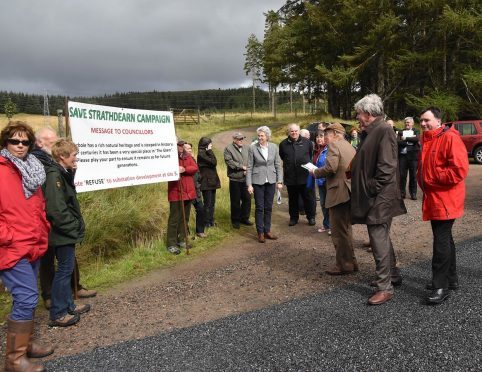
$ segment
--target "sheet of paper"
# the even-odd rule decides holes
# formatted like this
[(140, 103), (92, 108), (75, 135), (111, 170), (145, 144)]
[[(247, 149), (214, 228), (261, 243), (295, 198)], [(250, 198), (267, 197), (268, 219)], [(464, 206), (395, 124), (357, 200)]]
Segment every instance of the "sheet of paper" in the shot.
[(308, 163), (301, 165), (301, 166), (311, 172), (317, 169), (316, 165), (315, 165), (312, 163)]
[(413, 130), (404, 130), (403, 133), (403, 137), (405, 138), (410, 137), (414, 137), (415, 135)]

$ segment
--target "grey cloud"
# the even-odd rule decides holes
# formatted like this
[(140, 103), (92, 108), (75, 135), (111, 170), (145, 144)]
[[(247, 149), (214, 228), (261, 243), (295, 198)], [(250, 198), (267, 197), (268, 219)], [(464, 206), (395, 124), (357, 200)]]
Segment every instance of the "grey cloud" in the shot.
[(0, 22), (0, 90), (25, 91), (40, 93), (46, 90), (53, 94), (84, 95), (108, 93), (117, 91), (176, 90), (237, 87), (247, 80), (243, 71), (245, 45), (249, 35), (254, 32), (261, 40), (264, 27), (264, 12), (270, 9), (277, 9), (284, 4), (284, 0), (223, 0), (189, 0), (167, 1), (137, 0), (106, 0), (37, 1), (18, 0), (2, 4)]

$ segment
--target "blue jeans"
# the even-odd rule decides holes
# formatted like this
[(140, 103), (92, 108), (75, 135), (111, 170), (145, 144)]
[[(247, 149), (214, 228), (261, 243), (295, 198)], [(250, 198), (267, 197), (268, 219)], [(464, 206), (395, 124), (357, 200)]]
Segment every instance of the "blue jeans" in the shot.
[(71, 281), (71, 276), (74, 270), (75, 256), (75, 244), (59, 246), (54, 247), (57, 260), (57, 269), (54, 276), (51, 292), (51, 298), (50, 319), (55, 320), (66, 315), (69, 311), (73, 311), (75, 307), (72, 296)]
[(19, 261), (10, 269), (0, 271), (0, 276), (5, 286), (11, 294), (13, 299), (13, 304), (10, 319), (16, 321), (33, 320), (33, 314), (38, 302), (39, 294), (37, 284), (37, 278), (39, 266), (39, 260), (29, 263), (27, 259), (24, 258)]
[(318, 186), (319, 192), (320, 201), (320, 205), (322, 210), (323, 218), (323, 228), (328, 229), (330, 229), (329, 214), (329, 212), (327, 208), (325, 208), (326, 192), (326, 185), (321, 185), (323, 186)]
[(253, 184), (255, 204), (255, 220), (256, 228), (258, 233), (265, 233), (271, 231), (271, 222), (272, 208), (276, 185), (277, 184), (273, 184), (266, 183), (263, 185), (259, 185)]

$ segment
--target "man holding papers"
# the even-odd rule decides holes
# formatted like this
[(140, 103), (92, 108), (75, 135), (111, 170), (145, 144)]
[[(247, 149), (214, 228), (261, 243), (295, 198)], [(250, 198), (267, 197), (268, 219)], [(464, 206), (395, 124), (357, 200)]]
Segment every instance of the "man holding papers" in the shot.
[(402, 197), (405, 198), (406, 193), (407, 173), (409, 176), (409, 192), (412, 200), (417, 200), (417, 181), (416, 177), (417, 167), (417, 162), (419, 151), (419, 139), (420, 133), (417, 128), (414, 127), (414, 121), (412, 117), (407, 117), (404, 119), (405, 125), (405, 130), (398, 132), (399, 166), (400, 164), (400, 188)]
[(355, 155), (356, 151), (345, 139), (345, 129), (340, 123), (332, 123), (325, 130), (325, 141), (328, 146), (328, 151), (324, 167), (315, 169), (313, 173), (316, 178), (326, 177), (327, 193), (325, 203), (325, 207), (329, 209), (329, 216), (331, 224), (332, 234), (332, 239), (336, 252), (336, 260), (335, 265), (326, 271), (328, 275), (341, 275), (348, 274), (358, 271), (358, 265), (355, 257), (353, 248), (350, 203), (350, 197), (351, 183), (346, 174), (352, 160)]

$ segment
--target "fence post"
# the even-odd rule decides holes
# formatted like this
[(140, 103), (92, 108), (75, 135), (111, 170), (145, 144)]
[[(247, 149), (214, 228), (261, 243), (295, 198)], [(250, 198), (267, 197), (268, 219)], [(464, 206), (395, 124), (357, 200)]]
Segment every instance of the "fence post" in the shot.
[(197, 123), (199, 126), (200, 122), (200, 111), (198, 108), (197, 113)]
[(65, 129), (64, 122), (63, 111), (62, 109), (58, 109), (57, 111), (58, 123), (58, 133), (60, 137), (65, 137)]

